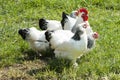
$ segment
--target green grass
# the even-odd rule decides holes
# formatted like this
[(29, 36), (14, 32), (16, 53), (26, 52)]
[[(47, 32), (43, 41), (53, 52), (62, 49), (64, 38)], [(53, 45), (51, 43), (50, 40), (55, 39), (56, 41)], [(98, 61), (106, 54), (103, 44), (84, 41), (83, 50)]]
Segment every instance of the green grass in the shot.
[[(26, 80), (34, 79), (45, 80), (51, 79), (52, 80), (58, 79), (59, 80), (101, 80), (105, 79), (114, 80), (119, 80), (120, 78), (120, 44), (119, 46), (120, 40), (120, 4), (119, 6), (120, 2), (119, 0), (88, 0), (37, 0), (1, 0), (0, 3), (0, 72), (0, 79), (10, 79), (17, 80), (21, 79)], [(69, 67), (69, 61), (61, 59), (52, 59), (46, 58), (42, 59), (36, 56), (34, 51), (30, 49), (28, 44), (18, 35), (18, 30), (21, 28), (33, 27), (33, 26), (39, 29), (38, 24), (38, 22), (39, 18), (43, 18), (61, 20), (61, 13), (64, 11), (68, 13), (69, 13), (73, 10), (77, 9), (80, 7), (84, 7), (88, 9), (89, 11), (89, 21), (91, 26), (93, 30), (98, 32), (100, 36), (99, 35), (99, 39), (96, 42), (96, 46), (89, 54), (85, 55), (79, 60), (78, 59), (79, 66), (77, 69), (73, 69), (70, 65)]]

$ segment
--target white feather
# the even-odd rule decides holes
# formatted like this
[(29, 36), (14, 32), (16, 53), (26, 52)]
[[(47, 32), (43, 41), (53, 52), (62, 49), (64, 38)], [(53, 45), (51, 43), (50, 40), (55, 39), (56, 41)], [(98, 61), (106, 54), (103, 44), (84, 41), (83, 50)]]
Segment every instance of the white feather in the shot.
[(47, 30), (62, 30), (62, 27), (60, 21), (54, 20), (47, 20), (48, 24), (47, 22)]
[(45, 31), (40, 31), (38, 30), (34, 27), (30, 28), (29, 27), (29, 32), (26, 38), (26, 39), (29, 43), (32, 49), (38, 52), (46, 51), (49, 47), (49, 44), (45, 38), (45, 34), (44, 36)]
[[(74, 36), (74, 33), (70, 32), (72, 31), (64, 30), (56, 30), (58, 31), (54, 31), (51, 36), (52, 38), (50, 40), (51, 47), (55, 49), (55, 51), (54, 52), (56, 57), (60, 57), (67, 58), (71, 60), (75, 63), (76, 62), (76, 58), (83, 54), (84, 54), (84, 53), (87, 49), (87, 36), (85, 31), (84, 29), (84, 33), (81, 35), (81, 39), (77, 41), (71, 38)], [(81, 28), (81, 25), (77, 25), (80, 26)]]
[(54, 49), (55, 48), (60, 44), (64, 42), (66, 40), (70, 39), (74, 34), (69, 30), (58, 30), (54, 31), (51, 35), (51, 36), (55, 36), (51, 38), (50, 43), (52, 44), (51, 47), (52, 48)]
[(67, 15), (67, 16), (68, 19), (66, 19), (66, 23), (64, 25), (64, 30), (72, 30), (72, 29), (76, 22), (76, 19), (73, 18)]

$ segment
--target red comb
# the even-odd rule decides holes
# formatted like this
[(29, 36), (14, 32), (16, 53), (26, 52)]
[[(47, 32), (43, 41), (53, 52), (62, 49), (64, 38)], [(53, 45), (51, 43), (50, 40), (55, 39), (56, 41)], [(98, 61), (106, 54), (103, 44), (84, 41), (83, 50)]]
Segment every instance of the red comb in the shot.
[(80, 12), (85, 12), (83, 13), (88, 14), (88, 12), (86, 8), (81, 8), (77, 11)]

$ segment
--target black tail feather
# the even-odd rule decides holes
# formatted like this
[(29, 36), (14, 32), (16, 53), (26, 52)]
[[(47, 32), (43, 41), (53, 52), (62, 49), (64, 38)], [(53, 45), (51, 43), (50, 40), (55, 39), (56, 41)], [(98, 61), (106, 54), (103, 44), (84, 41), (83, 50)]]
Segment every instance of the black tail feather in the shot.
[(62, 14), (62, 18), (61, 23), (63, 30), (64, 28), (64, 24), (66, 23), (66, 19), (68, 19), (67, 15), (69, 14), (66, 14), (64, 11)]
[(51, 34), (53, 31), (54, 30), (51, 31), (49, 30), (45, 32), (45, 37), (48, 42), (49, 42), (51, 38)]
[(47, 28), (47, 23), (48, 23), (44, 18), (40, 18), (42, 19), (39, 19), (39, 28), (42, 30), (46, 30)]
[(28, 29), (19, 29), (18, 32), (19, 36), (20, 34), (21, 36), (25, 41), (26, 37), (27, 32), (28, 34)]

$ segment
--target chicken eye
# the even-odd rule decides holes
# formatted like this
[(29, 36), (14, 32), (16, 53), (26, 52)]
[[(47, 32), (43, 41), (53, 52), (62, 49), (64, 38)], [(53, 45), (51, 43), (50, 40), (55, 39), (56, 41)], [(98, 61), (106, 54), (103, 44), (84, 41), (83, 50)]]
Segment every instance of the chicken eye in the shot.
[(85, 13), (83, 13), (82, 16), (85, 16)]
[(84, 23), (83, 28), (87, 28), (87, 26), (89, 25), (85, 24)]
[(75, 12), (75, 15), (78, 16), (79, 12)]

